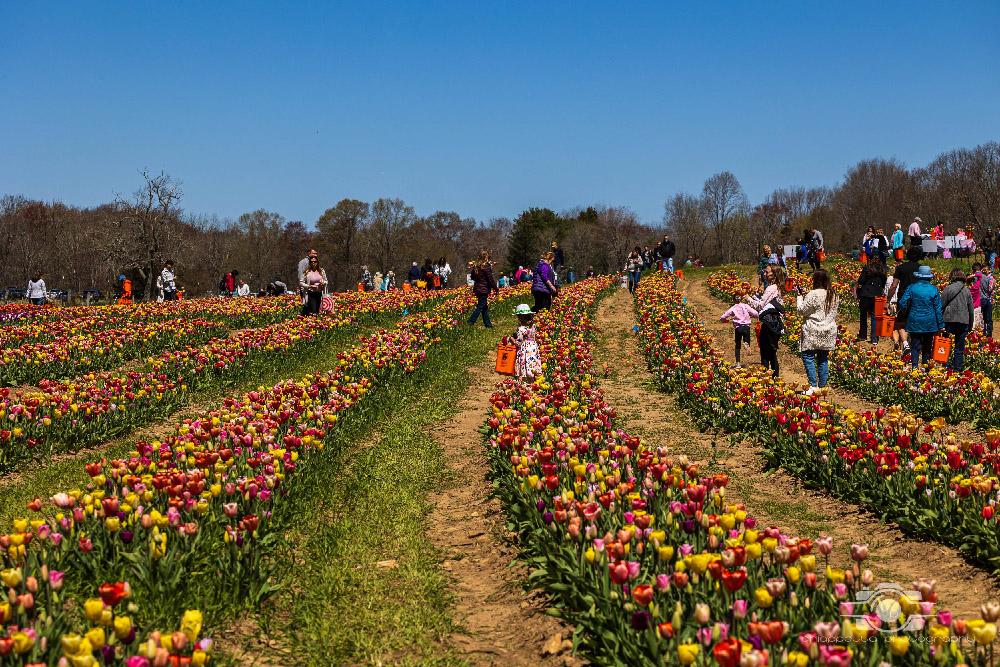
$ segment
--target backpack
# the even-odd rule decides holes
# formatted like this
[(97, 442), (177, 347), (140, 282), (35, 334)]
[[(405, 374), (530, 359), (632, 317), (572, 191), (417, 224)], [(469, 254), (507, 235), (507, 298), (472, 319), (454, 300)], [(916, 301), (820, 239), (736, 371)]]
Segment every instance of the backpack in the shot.
[(227, 288), (227, 275), (224, 275), (220, 281), (219, 286), (219, 291), (221, 292), (225, 292)]
[(991, 274), (985, 273), (987, 274), (981, 274), (980, 291), (981, 295), (981, 300), (993, 301), (993, 296), (996, 284), (995, 280)]

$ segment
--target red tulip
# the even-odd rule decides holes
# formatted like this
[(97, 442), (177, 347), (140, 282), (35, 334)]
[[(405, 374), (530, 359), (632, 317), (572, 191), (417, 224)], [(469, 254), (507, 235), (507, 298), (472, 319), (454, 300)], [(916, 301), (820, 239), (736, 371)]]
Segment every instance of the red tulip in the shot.
[(641, 585), (634, 588), (632, 591), (633, 598), (642, 606), (648, 606), (654, 596), (654, 590), (652, 586), (648, 585)]
[(714, 657), (721, 667), (738, 667), (740, 660), (740, 655), (742, 646), (740, 640), (730, 637), (717, 643), (713, 649)]

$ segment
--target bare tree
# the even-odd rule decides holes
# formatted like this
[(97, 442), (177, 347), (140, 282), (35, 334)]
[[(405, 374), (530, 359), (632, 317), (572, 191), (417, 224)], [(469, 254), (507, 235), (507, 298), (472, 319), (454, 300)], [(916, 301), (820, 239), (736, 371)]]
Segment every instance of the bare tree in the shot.
[(245, 269), (247, 283), (253, 281), (259, 285), (265, 284), (278, 269), (280, 260), (276, 251), (280, 243), (285, 226), (285, 218), (276, 212), (270, 212), (263, 209), (259, 209), (252, 212), (241, 215), (237, 222), (241, 237), (239, 246), (242, 250), (240, 258)]
[(155, 265), (163, 261), (163, 248), (179, 238), (179, 204), (182, 194), (179, 182), (175, 182), (163, 171), (154, 177), (146, 168), (140, 173), (146, 183), (128, 199), (119, 194), (115, 198), (115, 216), (112, 222), (115, 233), (106, 239), (105, 250), (107, 257), (123, 269), (135, 269), (144, 283), (144, 299), (148, 301), (152, 293)]
[(627, 256), (634, 246), (642, 243), (649, 231), (639, 223), (637, 215), (629, 207), (610, 207), (602, 206), (597, 209), (598, 217), (598, 229), (603, 241), (606, 270), (614, 271), (619, 270), (623, 267)]
[(671, 236), (678, 249), (678, 255), (683, 258), (687, 255), (707, 260), (712, 259), (706, 254), (708, 237), (708, 228), (706, 218), (706, 209), (698, 198), (688, 193), (678, 193), (666, 201), (664, 208), (663, 223), (664, 227), (663, 232)]
[(370, 220), (368, 229), (380, 270), (384, 273), (396, 265), (399, 246), (404, 232), (416, 219), (414, 208), (406, 205), (401, 199), (396, 198), (392, 199), (380, 198), (372, 204)]
[(747, 197), (737, 178), (729, 170), (716, 174), (706, 180), (702, 192), (702, 201), (707, 213), (708, 222), (715, 236), (716, 247), (722, 257), (722, 261), (733, 261), (736, 257), (736, 249), (730, 241), (733, 233), (745, 232), (745, 230), (734, 229), (734, 224), (738, 224), (740, 214), (745, 217), (748, 206)]

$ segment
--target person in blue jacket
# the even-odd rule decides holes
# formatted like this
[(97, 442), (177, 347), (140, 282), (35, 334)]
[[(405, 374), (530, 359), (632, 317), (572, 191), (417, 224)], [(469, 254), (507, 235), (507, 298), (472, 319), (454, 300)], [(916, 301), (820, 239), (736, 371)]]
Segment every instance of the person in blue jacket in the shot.
[(913, 275), (917, 280), (910, 285), (899, 301), (899, 312), (906, 313), (906, 330), (910, 338), (911, 348), (911, 364), (914, 369), (930, 361), (933, 349), (933, 336), (944, 328), (943, 310), (940, 292), (930, 281), (934, 276), (929, 266), (921, 265)]

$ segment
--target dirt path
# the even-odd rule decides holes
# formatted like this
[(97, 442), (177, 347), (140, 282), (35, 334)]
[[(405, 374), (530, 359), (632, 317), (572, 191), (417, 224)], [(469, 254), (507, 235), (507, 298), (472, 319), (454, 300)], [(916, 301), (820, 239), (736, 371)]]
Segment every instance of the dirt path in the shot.
[[(764, 476), (760, 447), (754, 442), (741, 442), (732, 446), (723, 434), (716, 440), (713, 435), (699, 432), (672, 398), (654, 388), (635, 340), (633, 303), (627, 291), (621, 290), (600, 304), (597, 320), (600, 330), (596, 361), (607, 363), (612, 373), (602, 384), (611, 403), (618, 408), (623, 427), (655, 444), (667, 444), (678, 454), (686, 454), (697, 462), (730, 475), (729, 496), (736, 502), (743, 502), (762, 525), (777, 525), (790, 533), (812, 537), (820, 534), (834, 536), (834, 562), (842, 566), (849, 564), (849, 546), (853, 543), (869, 543), (873, 554), (865, 564), (875, 572), (878, 581), (897, 583), (907, 589), (916, 578), (936, 578), (941, 607), (966, 617), (978, 617), (980, 603), (989, 599), (1000, 599), (1000, 581), (965, 560), (957, 550), (938, 543), (907, 537), (893, 524), (884, 524), (876, 516), (858, 506), (839, 501), (823, 491), (803, 490), (797, 480), (781, 471)], [(683, 285), (690, 303), (704, 308), (708, 290), (698, 290), (698, 284)], [(786, 350), (787, 366), (790, 371), (794, 357)], [(779, 362), (785, 369), (786, 358)]]
[(445, 640), (474, 664), (510, 666), (531, 664), (580, 665), (581, 661), (570, 654), (572, 627), (544, 613), (545, 597), (541, 592), (523, 593), (521, 583), (529, 573), (523, 565), (511, 566), (516, 554), (516, 536), (507, 532), (503, 513), (498, 500), (488, 498), (492, 486), (485, 477), (488, 462), (482, 449), (482, 437), (477, 429), (483, 424), (497, 376), (493, 372), (494, 359), (473, 368), (470, 389), (460, 403), (458, 415), (431, 431), (444, 450), (449, 463), (446, 488), (430, 497), (433, 508), (428, 518), (430, 541), (445, 554), (443, 567), (451, 574), (456, 601), (457, 622), (465, 627), (467, 634), (455, 634)]

